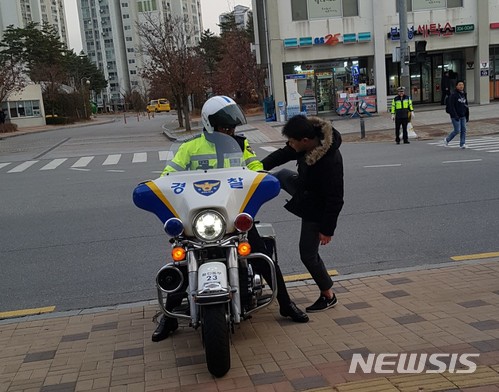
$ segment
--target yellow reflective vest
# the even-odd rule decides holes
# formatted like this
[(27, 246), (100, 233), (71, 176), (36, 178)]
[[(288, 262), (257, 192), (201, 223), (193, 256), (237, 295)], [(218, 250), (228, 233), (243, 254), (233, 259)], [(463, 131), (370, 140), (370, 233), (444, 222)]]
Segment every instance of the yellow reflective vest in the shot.
[[(179, 148), (172, 160), (168, 162), (162, 173), (163, 177), (166, 173), (178, 171), (217, 168), (217, 153), (215, 144), (207, 140), (203, 132), (200, 136), (183, 143)], [(229, 155), (224, 161), (224, 167), (237, 167), (243, 165), (254, 171), (263, 170), (263, 164), (260, 162), (251, 148), (247, 139), (240, 136), (236, 136), (243, 144), (244, 148), (242, 152), (242, 163), (241, 160), (241, 153), (236, 153), (232, 160)]]
[(401, 96), (403, 97), (397, 96), (392, 100), (391, 109), (391, 114), (394, 114), (397, 119), (404, 119), (409, 118), (409, 112), (414, 111), (411, 98), (406, 95)]

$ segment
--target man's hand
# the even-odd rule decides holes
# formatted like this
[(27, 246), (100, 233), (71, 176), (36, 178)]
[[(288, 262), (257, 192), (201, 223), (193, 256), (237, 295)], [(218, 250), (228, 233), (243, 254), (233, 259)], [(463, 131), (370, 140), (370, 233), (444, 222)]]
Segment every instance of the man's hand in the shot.
[(395, 115), (392, 114), (391, 117), (392, 120), (395, 120)]
[(411, 113), (411, 119), (414, 119), (415, 118), (415, 114), (413, 110)]
[(323, 235), (322, 233), (319, 233), (320, 245), (327, 245), (331, 240), (332, 236)]

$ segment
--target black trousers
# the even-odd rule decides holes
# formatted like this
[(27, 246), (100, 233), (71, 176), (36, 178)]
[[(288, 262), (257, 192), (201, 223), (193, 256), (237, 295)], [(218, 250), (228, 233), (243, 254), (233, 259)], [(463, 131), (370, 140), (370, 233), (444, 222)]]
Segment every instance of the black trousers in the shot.
[(401, 125), (402, 127), (403, 137), (403, 141), (406, 142), (408, 141), (408, 131), (407, 133), (408, 118), (397, 119), (396, 117), (395, 122), (395, 138), (396, 142), (400, 142), (399, 132), (400, 130)]
[[(333, 281), (328, 273), (324, 263), (319, 254), (320, 239), (319, 236), (319, 223), (302, 219), (299, 245), (300, 257), (302, 262), (305, 266), (321, 291), (329, 290), (333, 285)], [(273, 174), (279, 181), (282, 189), (292, 196), (296, 193), (298, 184), (298, 173), (287, 169), (282, 169)]]

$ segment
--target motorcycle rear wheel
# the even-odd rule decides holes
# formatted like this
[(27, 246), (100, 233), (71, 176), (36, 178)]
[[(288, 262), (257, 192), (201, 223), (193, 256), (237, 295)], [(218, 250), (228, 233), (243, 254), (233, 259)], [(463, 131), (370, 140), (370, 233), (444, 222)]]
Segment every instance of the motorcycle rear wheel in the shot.
[(209, 305), (203, 306), (203, 319), (202, 330), (207, 366), (210, 373), (216, 377), (223, 377), (229, 370), (231, 365), (230, 352), (230, 333), (229, 324), (226, 315), (226, 304), (218, 304), (216, 305)]

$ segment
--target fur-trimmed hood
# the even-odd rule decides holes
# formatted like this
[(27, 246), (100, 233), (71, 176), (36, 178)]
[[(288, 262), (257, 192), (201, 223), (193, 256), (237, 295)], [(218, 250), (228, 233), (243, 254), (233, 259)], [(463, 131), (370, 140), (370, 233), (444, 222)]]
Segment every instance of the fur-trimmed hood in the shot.
[(316, 127), (320, 127), (323, 137), (320, 145), (315, 148), (311, 151), (306, 153), (305, 158), (305, 163), (309, 166), (313, 165), (320, 159), (325, 156), (330, 149), (337, 150), (340, 146), (342, 142), (341, 135), (337, 130), (332, 127), (331, 122), (318, 117), (308, 117), (309, 121)]

